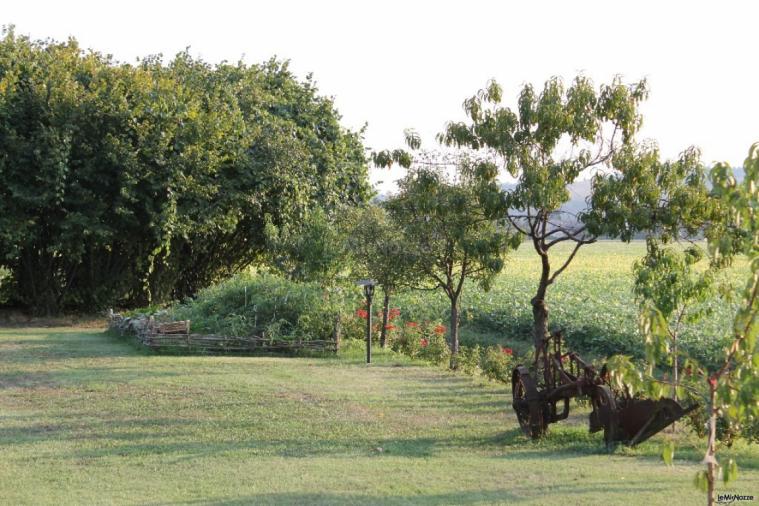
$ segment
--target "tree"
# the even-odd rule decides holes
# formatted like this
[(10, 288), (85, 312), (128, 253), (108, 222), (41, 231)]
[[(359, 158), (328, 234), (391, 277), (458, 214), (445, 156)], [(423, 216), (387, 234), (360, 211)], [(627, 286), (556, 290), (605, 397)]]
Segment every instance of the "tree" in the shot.
[(381, 348), (386, 346), (391, 297), (398, 289), (414, 285), (417, 273), (414, 264), (414, 256), (409, 252), (400, 226), (381, 205), (371, 205), (355, 209), (348, 215), (348, 234), (349, 252), (355, 261), (360, 275), (376, 280), (383, 290), (383, 308), (380, 341)]
[(74, 39), (64, 43), (31, 41), (7, 29), (0, 40), (0, 206), (0, 263), (12, 272), (12, 303), (41, 312), (97, 309), (114, 304), (131, 306), (182, 298), (223, 277), (261, 259), (265, 251), (265, 215), (279, 227), (298, 223), (316, 206), (331, 212), (342, 206), (367, 202), (370, 192), (361, 133), (343, 129), (331, 99), (319, 96), (310, 76), (301, 82), (289, 71), (287, 63), (272, 60), (261, 65), (229, 64), (210, 65), (182, 52), (166, 65), (157, 57), (146, 58), (136, 65), (119, 64), (99, 53), (82, 51)]
[[(536, 365), (548, 337), (548, 313), (546, 302), (547, 290), (568, 267), (581, 247), (595, 241), (597, 236), (583, 220), (583, 214), (574, 215), (561, 208), (570, 198), (568, 187), (591, 169), (608, 168), (620, 149), (631, 145), (641, 124), (638, 105), (648, 94), (645, 80), (627, 87), (618, 78), (608, 85), (602, 85), (597, 92), (588, 78), (579, 76), (567, 89), (559, 78), (552, 78), (546, 82), (541, 92), (537, 93), (532, 85), (527, 85), (520, 91), (516, 110), (501, 105), (502, 90), (495, 81), (463, 103), (469, 122), (451, 122), (437, 138), (448, 146), (466, 147), (486, 152), (490, 160), (482, 163), (478, 173), (483, 181), (482, 189), (492, 194), (484, 199), (492, 211), (509, 220), (512, 226), (527, 238), (541, 261), (541, 273), (536, 292), (531, 301), (534, 322), (533, 331)], [(503, 190), (496, 180), (499, 165), (504, 166), (511, 176), (518, 179), (513, 190)], [(571, 253), (556, 266), (551, 251), (553, 247), (564, 242), (574, 244)]]
[[(519, 237), (505, 222), (492, 219), (480, 198), (483, 194), (473, 171), (478, 164), (467, 156), (458, 156), (452, 161), (453, 167), (433, 155), (421, 155), (399, 184), (399, 193), (386, 203), (391, 215), (402, 227), (406, 245), (422, 281), (432, 287), (441, 289), (450, 300), (450, 318), (449, 337), (451, 352), (451, 367), (456, 368), (456, 358), (459, 348), (459, 315), (460, 299), (466, 279), (476, 281), (486, 290), (495, 276), (503, 268), (505, 254), (518, 246)], [(446, 173), (445, 168), (453, 170), (455, 178)]]
[(667, 360), (671, 366), (672, 397), (678, 401), (680, 361), (682, 353), (679, 347), (679, 338), (684, 325), (696, 322), (704, 316), (706, 311), (701, 304), (714, 295), (714, 271), (710, 269), (704, 271), (698, 270), (698, 264), (703, 257), (703, 252), (697, 245), (693, 245), (683, 251), (670, 247), (663, 247), (652, 236), (647, 239), (647, 255), (640, 261), (636, 262), (634, 269), (635, 282), (634, 292), (638, 300), (643, 322), (644, 333), (647, 340), (648, 362), (652, 364), (663, 359)]
[(309, 213), (301, 223), (287, 227), (276, 227), (267, 216), (266, 230), (267, 238), (267, 262), (290, 279), (301, 281), (313, 281), (320, 284), (324, 294), (325, 312), (331, 312), (334, 319), (334, 338), (339, 343), (342, 327), (340, 309), (340, 302), (344, 294), (343, 285), (351, 281), (351, 274), (352, 265), (344, 222), (328, 215), (324, 210), (317, 208)]
[(731, 342), (725, 351), (724, 359), (717, 369), (710, 372), (706, 382), (708, 386), (709, 428), (704, 461), (707, 469), (697, 475), (696, 482), (706, 490), (709, 506), (715, 503), (715, 483), (720, 469), (727, 483), (737, 475), (737, 464), (731, 460), (722, 467), (716, 457), (717, 420), (720, 415), (738, 422), (754, 419), (759, 415), (759, 403), (757, 395), (759, 391), (759, 355), (756, 349), (756, 341), (759, 334), (759, 214), (759, 143), (752, 146), (744, 163), (744, 177), (742, 182), (738, 182), (731, 167), (725, 163), (717, 164), (711, 171), (712, 195), (717, 200), (720, 219), (714, 220), (706, 230), (713, 263), (725, 265), (736, 255), (745, 255), (749, 261), (750, 271), (744, 287), (739, 293), (739, 304), (730, 330)]
[[(744, 287), (732, 295), (737, 295), (737, 307), (731, 328), (725, 330), (728, 341), (722, 360), (715, 365), (693, 364), (694, 376), (702, 378), (700, 393), (706, 402), (708, 421), (707, 441), (704, 462), (707, 468), (696, 475), (695, 484), (706, 492), (708, 505), (715, 504), (715, 487), (720, 471), (726, 484), (737, 476), (737, 463), (731, 459), (722, 465), (716, 458), (719, 421), (738, 426), (754, 423), (759, 413), (757, 394), (759, 390), (759, 355), (756, 351), (756, 340), (759, 333), (759, 210), (759, 144), (754, 144), (744, 164), (744, 179), (739, 183), (731, 167), (724, 163), (715, 165), (711, 171), (712, 188), (707, 202), (702, 201), (700, 191), (688, 193), (699, 204), (687, 210), (677, 210), (688, 198), (671, 198), (672, 209), (664, 210), (671, 217), (670, 232), (700, 226), (705, 231), (712, 268), (701, 273), (691, 270), (687, 256), (670, 251), (649, 251), (647, 257), (639, 266), (639, 286), (644, 289), (640, 292), (646, 302), (641, 315), (642, 328), (646, 336), (647, 366), (650, 373), (660, 358), (668, 359), (672, 351), (664, 346), (668, 333), (668, 315), (677, 314), (676, 308), (711, 294), (712, 270), (729, 265), (735, 256), (746, 256), (749, 262), (750, 271)], [(627, 384), (653, 392), (657, 391), (655, 378), (650, 374), (647, 381), (640, 382), (641, 374), (629, 365), (614, 372)], [(671, 460), (674, 448), (670, 447), (663, 453), (666, 461)], [(678, 215), (685, 219), (678, 225), (676, 219)]]

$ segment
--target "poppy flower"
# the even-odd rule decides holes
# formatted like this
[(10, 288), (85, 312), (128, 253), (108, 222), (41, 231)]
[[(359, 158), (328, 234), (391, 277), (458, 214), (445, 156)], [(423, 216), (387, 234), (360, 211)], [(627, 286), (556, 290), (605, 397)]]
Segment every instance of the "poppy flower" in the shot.
[(513, 355), (513, 351), (511, 348), (505, 347), (503, 348), (502, 349), (502, 353), (510, 356)]
[(717, 383), (717, 379), (716, 376), (712, 375), (714, 376), (710, 376), (708, 380), (709, 383), (712, 388), (716, 388)]
[(418, 327), (418, 323), (413, 321), (408, 321), (410, 322), (406, 322), (406, 326), (411, 328), (415, 328)]
[(396, 326), (391, 324), (387, 325), (384, 326), (385, 330), (395, 330), (396, 328)]
[(357, 309), (356, 312), (356, 316), (360, 318), (365, 319), (368, 317), (368, 312), (364, 309)]
[(425, 348), (427, 347), (429, 343), (427, 339), (426, 338), (422, 338), (420, 341), (420, 343), (421, 347)]
[(446, 327), (440, 324), (434, 328), (434, 332), (439, 335), (441, 335), (445, 333), (446, 331)]

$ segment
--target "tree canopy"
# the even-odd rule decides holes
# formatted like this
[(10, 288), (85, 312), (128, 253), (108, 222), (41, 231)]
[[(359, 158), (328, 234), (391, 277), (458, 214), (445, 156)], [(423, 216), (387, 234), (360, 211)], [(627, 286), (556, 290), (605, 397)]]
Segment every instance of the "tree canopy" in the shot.
[(360, 133), (343, 129), (331, 99), (320, 97), (311, 77), (299, 82), (282, 61), (271, 60), (260, 65), (222, 63), (214, 66), (182, 52), (165, 65), (159, 57), (148, 57), (133, 65), (121, 64), (99, 53), (82, 51), (75, 40), (34, 42), (9, 30), (0, 39), (0, 200), (0, 265), (12, 271), (14, 303), (43, 312), (76, 309), (96, 309), (110, 304), (135, 305), (183, 297), (261, 258), (265, 247), (265, 216), (278, 227), (298, 222), (316, 205), (330, 211), (344, 204), (364, 203), (370, 196), (365, 155)]
[[(503, 268), (505, 254), (519, 245), (519, 237), (505, 220), (493, 219), (483, 204), (478, 180), (474, 176), (477, 161), (467, 156), (457, 156), (452, 167), (444, 162), (441, 167), (434, 155), (426, 159), (422, 154), (399, 184), (399, 194), (387, 202), (387, 209), (403, 229), (404, 238), (422, 283), (443, 290), (451, 304), (451, 318), (449, 331), (453, 367), (458, 350), (459, 303), (465, 280), (474, 280), (487, 290), (495, 275)], [(450, 175), (446, 169), (455, 171)]]
[[(535, 296), (532, 300), (535, 349), (540, 352), (548, 335), (548, 314), (545, 301), (548, 288), (568, 266), (581, 246), (595, 241), (596, 237), (579, 215), (571, 215), (560, 207), (571, 198), (568, 187), (589, 169), (608, 167), (614, 156), (622, 147), (631, 145), (642, 122), (637, 106), (648, 94), (646, 81), (627, 86), (617, 79), (596, 89), (588, 78), (579, 75), (568, 88), (560, 78), (550, 78), (539, 92), (530, 84), (524, 86), (518, 96), (516, 108), (501, 105), (502, 89), (494, 80), (463, 104), (469, 122), (450, 122), (438, 137), (445, 145), (469, 148), (486, 153), (476, 172), (482, 182), (481, 189), (490, 194), (484, 198), (491, 213), (507, 218), (514, 228), (527, 237), (541, 261), (542, 269)], [(571, 254), (556, 266), (552, 264), (550, 249), (565, 240), (575, 244)], [(515, 187), (505, 190), (496, 180), (501, 167), (517, 180)]]

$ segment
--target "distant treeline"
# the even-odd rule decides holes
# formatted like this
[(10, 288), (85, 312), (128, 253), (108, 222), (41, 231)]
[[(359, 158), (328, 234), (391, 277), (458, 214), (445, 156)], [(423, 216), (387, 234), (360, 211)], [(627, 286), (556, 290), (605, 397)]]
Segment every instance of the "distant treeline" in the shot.
[(80, 49), (76, 42), (32, 41), (5, 28), (0, 39), (0, 267), (10, 270), (12, 280), (5, 285), (12, 304), (39, 312), (95, 310), (111, 305), (130, 306), (181, 298), (257, 260), (264, 251), (266, 221), (282, 227), (297, 222), (316, 205), (326, 210), (366, 201), (371, 194), (361, 133), (345, 130), (331, 100), (318, 95), (310, 76), (303, 81), (296, 80), (285, 62), (271, 60), (261, 65), (227, 64), (211, 65), (182, 52), (166, 65), (159, 57), (148, 57), (133, 65), (117, 63), (108, 56)]

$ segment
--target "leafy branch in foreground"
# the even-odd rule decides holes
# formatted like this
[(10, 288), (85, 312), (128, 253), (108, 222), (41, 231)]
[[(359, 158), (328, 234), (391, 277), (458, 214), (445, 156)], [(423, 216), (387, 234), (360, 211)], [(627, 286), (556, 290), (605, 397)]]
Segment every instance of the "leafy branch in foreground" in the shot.
[[(716, 368), (698, 367), (697, 376), (703, 380), (693, 384), (707, 408), (708, 421), (707, 444), (704, 460), (707, 469), (696, 474), (695, 484), (706, 492), (709, 505), (715, 504), (715, 483), (721, 472), (725, 484), (737, 476), (737, 463), (731, 459), (722, 465), (717, 459), (719, 422), (726, 423), (739, 427), (754, 423), (759, 415), (759, 379), (757, 375), (759, 356), (756, 352), (756, 339), (759, 332), (759, 198), (759, 143), (751, 147), (744, 165), (745, 177), (739, 184), (729, 164), (718, 164), (711, 170), (710, 212), (704, 215), (709, 218), (704, 223), (712, 268), (729, 265), (735, 256), (744, 256), (749, 260), (750, 271), (744, 287), (737, 294), (738, 303), (731, 328), (726, 333), (732, 338)], [(672, 317), (677, 325), (684, 308), (692, 303), (705, 300), (711, 295), (713, 271), (707, 270), (697, 275), (690, 270), (695, 259), (693, 248), (681, 254), (670, 250), (661, 250), (650, 241), (647, 258), (637, 265), (638, 282), (636, 286), (641, 300), (641, 327), (645, 335), (649, 372), (646, 376), (623, 357), (616, 357), (611, 363), (616, 381), (630, 388), (651, 391), (656, 390), (658, 381), (651, 374), (656, 361), (663, 357), (672, 360), (675, 349), (666, 347), (672, 340)], [(669, 446), (662, 452), (666, 462), (670, 462), (675, 448)]]

